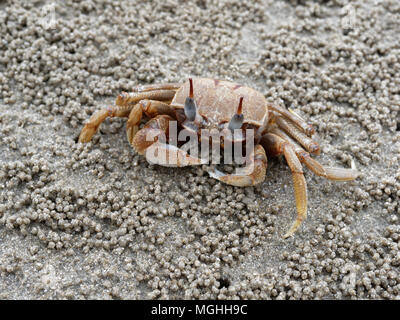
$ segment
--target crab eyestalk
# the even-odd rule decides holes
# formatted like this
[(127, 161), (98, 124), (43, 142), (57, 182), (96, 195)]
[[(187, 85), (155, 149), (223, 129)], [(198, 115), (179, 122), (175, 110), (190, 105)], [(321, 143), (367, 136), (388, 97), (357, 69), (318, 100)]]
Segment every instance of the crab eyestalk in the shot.
[(192, 78), (189, 78), (190, 87), (189, 96), (186, 98), (184, 108), (184, 112), (187, 120), (190, 121), (195, 121), (197, 113), (197, 107), (196, 103), (194, 99), (193, 90), (193, 85)]
[(228, 128), (232, 131), (236, 130), (234, 129), (239, 129), (242, 127), (244, 119), (244, 115), (242, 113), (242, 109), (243, 97), (240, 97), (239, 104), (236, 112), (232, 117), (228, 125)]

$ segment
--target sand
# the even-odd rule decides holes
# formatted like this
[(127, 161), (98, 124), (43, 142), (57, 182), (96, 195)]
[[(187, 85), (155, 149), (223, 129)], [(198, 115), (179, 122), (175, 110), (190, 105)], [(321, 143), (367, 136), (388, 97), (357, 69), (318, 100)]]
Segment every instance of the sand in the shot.
[[(400, 173), (399, 169), (400, 151), (400, 5), (398, 1), (193, 1), (90, 1), (14, 1), (0, 2), (0, 299), (400, 299)], [(315, 158), (325, 165), (349, 168), (354, 163), (361, 175), (353, 182), (332, 182), (305, 171), (309, 202), (308, 217), (294, 237), (282, 238), (296, 215), (290, 171), (284, 159), (269, 159), (266, 181), (257, 187), (238, 188), (221, 184), (207, 175), (207, 167), (165, 168), (149, 164), (131, 148), (126, 138), (124, 118), (107, 120), (89, 144), (76, 143), (83, 125), (93, 112), (112, 103), (120, 92), (141, 84), (184, 81), (189, 77), (206, 77), (230, 80), (250, 86), (262, 92), (270, 102), (293, 108), (315, 127), (323, 153)]]

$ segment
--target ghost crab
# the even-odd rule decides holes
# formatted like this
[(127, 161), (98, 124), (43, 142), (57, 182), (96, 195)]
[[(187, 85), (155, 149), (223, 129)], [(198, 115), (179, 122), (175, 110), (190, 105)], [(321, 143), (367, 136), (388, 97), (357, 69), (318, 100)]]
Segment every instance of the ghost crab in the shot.
[[(162, 142), (157, 139), (158, 134), (168, 135), (169, 124), (176, 120), (180, 127), (199, 134), (203, 127), (221, 130), (242, 130), (250, 128), (255, 129), (254, 148), (247, 156), (249, 160), (248, 165), (249, 170), (244, 169), (241, 174), (225, 174), (217, 170), (209, 172), (211, 177), (228, 184), (241, 187), (261, 184), (265, 179), (267, 164), (267, 157), (283, 155), (287, 162), (292, 173), (297, 213), (297, 217), (288, 231), (283, 237), (286, 238), (293, 235), (307, 215), (307, 188), (301, 163), (305, 164), (313, 173), (331, 180), (342, 181), (354, 180), (358, 175), (356, 170), (323, 166), (311, 157), (309, 153), (318, 155), (320, 151), (318, 143), (311, 139), (315, 130), (293, 111), (268, 103), (261, 93), (251, 88), (227, 81), (203, 78), (197, 78), (181, 83), (169, 83), (139, 86), (129, 92), (123, 92), (117, 97), (115, 105), (103, 109), (93, 114), (80, 133), (79, 142), (85, 143), (90, 141), (102, 122), (109, 117), (128, 117), (126, 132), (129, 142), (138, 153), (142, 155), (151, 147), (157, 150), (175, 154), (176, 161), (172, 165), (178, 167), (188, 165), (199, 165), (205, 163), (202, 159), (191, 155), (177, 146)], [(151, 119), (139, 130), (139, 125), (143, 115)], [(149, 132), (156, 139), (147, 139)], [(241, 137), (236, 142), (242, 142)]]

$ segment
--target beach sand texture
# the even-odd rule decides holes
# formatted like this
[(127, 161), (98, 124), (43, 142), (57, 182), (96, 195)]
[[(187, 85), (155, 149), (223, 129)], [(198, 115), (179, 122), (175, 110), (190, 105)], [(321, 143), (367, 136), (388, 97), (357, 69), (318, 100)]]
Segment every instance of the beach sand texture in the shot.
[[(0, 299), (378, 299), (400, 299), (400, 2), (363, 0), (297, 1), (179, 1), (175, 0), (143, 1), (0, 1)], [(93, 112), (113, 103), (118, 94), (141, 84), (183, 81), (192, 76), (231, 80), (258, 89), (270, 101), (295, 110), (315, 127), (322, 152), (316, 159), (325, 165), (349, 168), (353, 161), (362, 175), (353, 182), (332, 182), (316, 176), (305, 168), (309, 202), (308, 217), (293, 238), (281, 239), (296, 215), (290, 170), (283, 158), (269, 159), (266, 181), (255, 187), (235, 188), (209, 178), (206, 167), (168, 168), (151, 165), (130, 147), (125, 134), (126, 119), (106, 120), (91, 142), (85, 145), (76, 142), (83, 125)]]

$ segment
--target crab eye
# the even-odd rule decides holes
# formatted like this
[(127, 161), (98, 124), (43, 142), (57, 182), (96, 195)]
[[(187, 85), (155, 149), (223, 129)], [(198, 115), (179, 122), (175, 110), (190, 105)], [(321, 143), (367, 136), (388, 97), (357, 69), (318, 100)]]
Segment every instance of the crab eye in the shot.
[(238, 107), (236, 112), (232, 117), (229, 123), (228, 128), (232, 131), (236, 129), (240, 129), (242, 127), (244, 119), (244, 117), (242, 113), (242, 107), (243, 97), (240, 97), (240, 99)]
[(192, 121), (194, 121), (196, 117), (197, 111), (197, 106), (195, 101), (193, 97), (193, 83), (191, 78), (189, 78), (190, 88), (189, 97), (186, 98), (184, 108), (184, 112), (187, 119), (187, 120)]
[(197, 109), (196, 103), (195, 102), (193, 98), (187, 97), (185, 103), (184, 108), (184, 112), (187, 119), (187, 120), (192, 121), (194, 121), (196, 117)]

